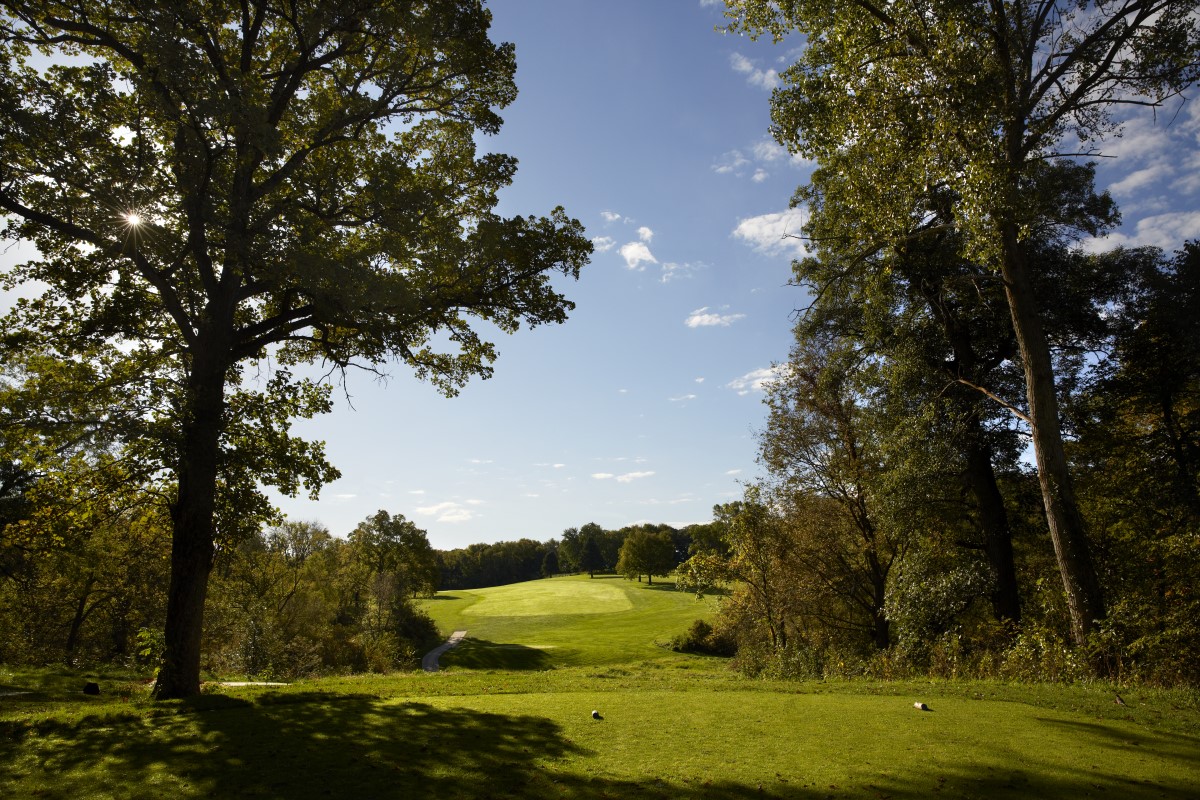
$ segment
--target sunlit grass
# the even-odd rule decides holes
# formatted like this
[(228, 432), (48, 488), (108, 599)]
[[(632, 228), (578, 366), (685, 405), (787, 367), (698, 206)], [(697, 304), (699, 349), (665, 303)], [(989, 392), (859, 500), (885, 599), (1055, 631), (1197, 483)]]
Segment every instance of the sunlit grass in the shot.
[[(1200, 784), (1200, 719), (1186, 692), (1126, 692), (1127, 708), (1116, 707), (1104, 687), (1014, 686), (990, 683), (786, 683), (746, 680), (706, 659), (634, 665), (562, 668), (535, 672), (470, 671), (334, 678), (277, 688), (217, 689), (191, 702), (127, 702), (105, 690), (99, 699), (46, 695), (34, 714), (13, 696), (0, 701), (0, 797), (131, 797), (528, 797), (781, 798), (1054, 797), (1189, 798)], [(913, 709), (916, 699), (929, 704), (929, 713)]]
[[(213, 683), (193, 701), (153, 703), (142, 676), (124, 671), (85, 673), (52, 669), (0, 669), (0, 797), (89, 798), (418, 798), (912, 798), (1194, 798), (1200, 795), (1200, 703), (1194, 690), (1121, 689), (1127, 706), (1117, 706), (1108, 687), (929, 681), (784, 682), (747, 679), (728, 669), (725, 660), (678, 655), (654, 644), (708, 609), (685, 594), (612, 579), (569, 579), (529, 584), (533, 595), (562, 609), (591, 605), (598, 585), (613, 587), (627, 598), (630, 608), (596, 613), (468, 614), (464, 610), (489, 601), (495, 610), (538, 608), (514, 595), (515, 586), (428, 602), (444, 627), (473, 630), (481, 637), (460, 647), (448, 672), (332, 677), (280, 687), (222, 687)], [(81, 694), (85, 679), (100, 683), (100, 697)], [(561, 587), (578, 589), (579, 597), (565, 596)]]
[(692, 594), (676, 591), (670, 580), (649, 585), (612, 576), (591, 578), (585, 575), (559, 577), (501, 587), (443, 592), (422, 604), (445, 634), (461, 629), (469, 632), (463, 644), (440, 658), (444, 668), (543, 669), (558, 666), (623, 663), (633, 661), (677, 658), (665, 645), (675, 636), (684, 632), (695, 619), (711, 617), (716, 605), (712, 599), (698, 600)]

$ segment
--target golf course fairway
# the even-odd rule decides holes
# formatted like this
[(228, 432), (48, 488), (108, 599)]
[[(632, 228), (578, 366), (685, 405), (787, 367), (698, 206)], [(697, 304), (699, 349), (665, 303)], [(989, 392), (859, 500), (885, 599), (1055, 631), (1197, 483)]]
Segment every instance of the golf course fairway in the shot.
[(963, 681), (770, 681), (745, 678), (729, 669), (726, 660), (680, 655), (660, 645), (713, 607), (682, 592), (618, 579), (582, 576), (443, 595), (425, 603), (443, 630), (468, 630), (467, 641), (443, 657), (443, 671), (314, 679), (280, 687), (211, 687), (194, 701), (153, 703), (139, 681), (92, 673), (103, 689), (99, 698), (81, 695), (71, 676), (0, 669), (0, 796), (62, 798), (342, 797), (365, 798), (1180, 798), (1200, 798), (1200, 717), (1194, 692), (1121, 688), (1127, 706), (1114, 705), (1112, 687)]

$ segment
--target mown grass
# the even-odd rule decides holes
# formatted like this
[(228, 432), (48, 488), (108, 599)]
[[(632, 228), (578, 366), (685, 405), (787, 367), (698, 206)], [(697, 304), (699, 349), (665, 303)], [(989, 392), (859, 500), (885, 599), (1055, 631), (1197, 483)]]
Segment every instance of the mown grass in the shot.
[(714, 599), (697, 600), (693, 595), (675, 590), (674, 581), (661, 579), (651, 586), (617, 577), (580, 575), (559, 577), (501, 587), (444, 592), (422, 604), (445, 634), (461, 629), (469, 632), (464, 643), (440, 658), (443, 668), (494, 669), (546, 669), (551, 667), (611, 664), (672, 658), (673, 654), (662, 646), (681, 633), (696, 619), (713, 615)]
[[(82, 674), (0, 670), (2, 690), (31, 692), (0, 697), (0, 797), (95, 798), (209, 797), (524, 798), (678, 797), (683, 798), (1024, 798), (1029, 797), (1194, 798), (1200, 795), (1200, 716), (1194, 691), (1121, 690), (1127, 706), (1117, 706), (1106, 686), (1011, 685), (993, 682), (780, 682), (745, 679), (723, 667), (725, 662), (668, 653), (638, 660), (647, 639), (665, 635), (654, 622), (636, 617), (637, 597), (629, 610), (600, 614), (635, 636), (618, 649), (633, 659), (537, 669), (467, 669), (461, 664), (445, 672), (330, 678), (283, 687), (211, 688), (194, 701), (154, 704), (134, 675), (93, 673), (103, 692), (99, 698), (81, 695)], [(590, 653), (589, 642), (568, 643), (566, 633), (517, 628), (528, 646), (559, 636), (565, 650)], [(556, 621), (583, 637), (596, 633), (579, 615), (525, 614)], [(488, 631), (480, 652), (518, 645), (495, 629)], [(926, 702), (932, 711), (916, 711), (913, 702)], [(630, 583), (630, 593), (653, 594)]]

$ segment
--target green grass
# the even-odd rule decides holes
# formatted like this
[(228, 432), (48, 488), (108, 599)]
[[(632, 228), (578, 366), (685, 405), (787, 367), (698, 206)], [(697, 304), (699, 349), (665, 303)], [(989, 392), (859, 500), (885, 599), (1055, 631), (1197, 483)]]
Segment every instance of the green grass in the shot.
[(628, 663), (632, 661), (670, 659), (676, 656), (661, 646), (683, 631), (696, 619), (713, 615), (713, 599), (697, 600), (693, 595), (675, 590), (673, 581), (658, 580), (653, 586), (612, 576), (588, 577), (582, 574), (485, 589), (444, 592), (422, 604), (445, 634), (458, 630), (469, 631), (465, 642), (439, 659), (444, 668), (545, 669), (553, 667)]
[[(445, 627), (481, 631), (476, 654), (543, 653), (545, 669), (469, 669), (461, 664), (445, 672), (330, 678), (279, 688), (216, 688), (192, 701), (154, 704), (135, 675), (0, 669), (0, 692), (29, 692), (0, 696), (0, 797), (85, 798), (422, 798), (963, 798), (1194, 798), (1200, 796), (1200, 704), (1194, 691), (1121, 690), (1129, 706), (1118, 707), (1105, 686), (1010, 685), (992, 682), (780, 682), (749, 680), (728, 671), (721, 660), (678, 656), (651, 644), (694, 619), (698, 607), (684, 595), (616, 581), (557, 579), (527, 586), (554, 607), (539, 609), (513, 586), (430, 602)], [(585, 614), (576, 601), (597, 591), (606, 607), (622, 605), (593, 587), (606, 584), (625, 592), (630, 608)], [(610, 639), (622, 660), (605, 659), (590, 639), (600, 633), (602, 619), (629, 639)], [(100, 698), (79, 693), (85, 678), (101, 682)], [(565, 651), (589, 663), (572, 666), (557, 661)], [(912, 708), (918, 699), (932, 707), (928, 713)], [(561, 587), (581, 587), (577, 596), (564, 595)], [(538, 618), (555, 629), (529, 627)]]

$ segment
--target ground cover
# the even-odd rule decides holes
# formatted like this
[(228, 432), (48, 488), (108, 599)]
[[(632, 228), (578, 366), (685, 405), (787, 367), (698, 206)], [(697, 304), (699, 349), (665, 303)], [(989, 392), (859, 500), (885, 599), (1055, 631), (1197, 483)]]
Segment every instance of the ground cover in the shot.
[[(1200, 705), (1196, 692), (1121, 689), (1126, 706), (1115, 705), (1112, 687), (983, 682), (753, 681), (730, 671), (722, 659), (690, 657), (644, 643), (678, 627), (675, 621), (659, 626), (638, 615), (639, 606), (690, 621), (696, 606), (665, 613), (657, 591), (611, 582), (629, 594), (630, 608), (601, 614), (479, 614), (479, 609), (520, 609), (527, 604), (505, 592), (434, 602), (445, 620), (492, 620), (479, 654), (553, 640), (586, 656), (590, 649), (562, 632), (522, 627), (512, 620), (551, 618), (579, 637), (596, 635), (598, 617), (629, 633), (632, 641), (617, 647), (628, 659), (537, 669), (452, 668), (445, 672), (324, 678), (281, 687), (209, 687), (199, 699), (156, 704), (150, 701), (143, 677), (125, 673), (0, 669), (0, 797), (86, 798), (223, 797), (535, 798), (1006, 798), (1049, 797), (1194, 798), (1200, 795)], [(82, 695), (83, 680), (100, 683), (100, 696)], [(561, 580), (561, 586), (590, 586), (585, 581)], [(570, 598), (558, 596), (559, 608), (570, 608)]]

